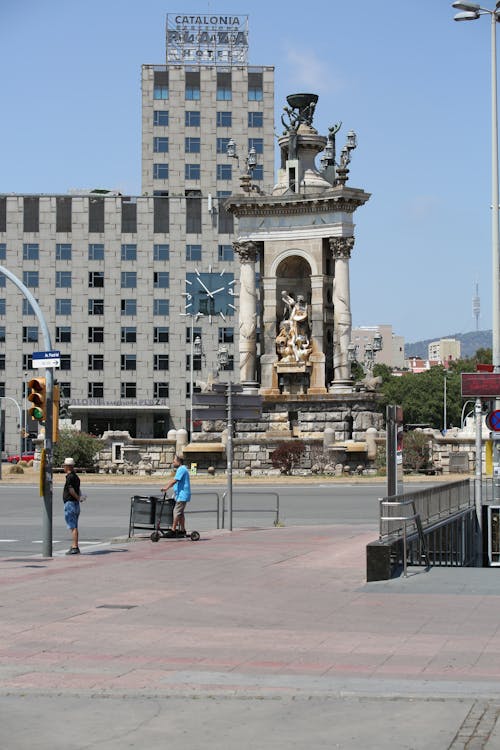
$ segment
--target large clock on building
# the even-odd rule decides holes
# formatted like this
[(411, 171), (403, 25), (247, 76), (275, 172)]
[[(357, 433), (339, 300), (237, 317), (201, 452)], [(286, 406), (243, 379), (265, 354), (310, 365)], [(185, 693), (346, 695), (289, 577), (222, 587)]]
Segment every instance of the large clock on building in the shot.
[(201, 271), (197, 269), (193, 272), (187, 273), (185, 281), (186, 285), (185, 299), (186, 298), (185, 310), (186, 314), (201, 314), (208, 317), (211, 323), (213, 317), (218, 315), (224, 320), (229, 316), (233, 315), (236, 309), (234, 303), (234, 274), (228, 273), (224, 270), (220, 272), (213, 272), (210, 265), (207, 271)]

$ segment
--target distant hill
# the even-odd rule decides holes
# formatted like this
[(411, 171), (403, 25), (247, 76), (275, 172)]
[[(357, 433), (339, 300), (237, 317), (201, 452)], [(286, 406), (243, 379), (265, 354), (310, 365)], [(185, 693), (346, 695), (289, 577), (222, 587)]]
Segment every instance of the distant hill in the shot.
[(492, 348), (492, 330), (491, 330), (474, 331), (466, 333), (455, 333), (429, 339), (406, 344), (405, 347), (405, 355), (407, 358), (413, 356), (419, 357), (426, 359), (428, 355), (428, 346), (431, 342), (439, 340), (441, 338), (451, 338), (461, 341), (461, 356), (464, 358), (472, 357), (479, 348)]

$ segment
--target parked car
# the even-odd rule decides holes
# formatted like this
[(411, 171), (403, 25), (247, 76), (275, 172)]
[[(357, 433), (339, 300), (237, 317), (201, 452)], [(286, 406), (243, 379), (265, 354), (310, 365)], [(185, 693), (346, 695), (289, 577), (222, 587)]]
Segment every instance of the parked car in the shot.
[(35, 454), (32, 450), (31, 452), (26, 452), (8, 455), (6, 461), (16, 465), (20, 460), (28, 462), (34, 460)]

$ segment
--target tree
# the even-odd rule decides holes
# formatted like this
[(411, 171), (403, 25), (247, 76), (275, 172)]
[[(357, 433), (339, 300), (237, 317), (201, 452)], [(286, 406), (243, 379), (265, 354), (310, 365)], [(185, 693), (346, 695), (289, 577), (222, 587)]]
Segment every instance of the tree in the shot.
[(415, 430), (404, 432), (403, 439), (403, 464), (404, 468), (417, 471), (428, 466), (430, 462), (430, 437), (422, 432)]
[(66, 457), (73, 457), (76, 468), (93, 468), (95, 465), (95, 460), (97, 453), (101, 450), (104, 445), (102, 441), (86, 433), (79, 432), (69, 429), (60, 430), (58, 442), (54, 445), (53, 460), (54, 467), (62, 466), (63, 462)]
[(270, 454), (270, 459), (274, 467), (280, 469), (281, 473), (289, 475), (296, 466), (300, 464), (301, 459), (305, 452), (305, 445), (300, 439), (288, 442), (283, 442), (277, 445), (276, 449)]

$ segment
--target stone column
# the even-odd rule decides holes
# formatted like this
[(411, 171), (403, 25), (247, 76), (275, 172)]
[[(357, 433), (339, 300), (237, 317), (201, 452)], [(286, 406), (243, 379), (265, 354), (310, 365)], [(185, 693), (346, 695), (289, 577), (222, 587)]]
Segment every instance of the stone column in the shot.
[(257, 243), (248, 242), (234, 242), (233, 247), (240, 260), (239, 324), (240, 381), (242, 385), (252, 388), (257, 387), (256, 376), (256, 336), (257, 314), (257, 292), (255, 284), (255, 265), (258, 247)]
[(349, 262), (354, 242), (354, 237), (329, 237), (330, 246), (335, 264), (333, 288), (334, 320), (334, 379), (333, 388), (340, 387), (350, 386), (350, 364), (348, 360), (348, 348), (351, 337), (352, 320), (350, 302)]

